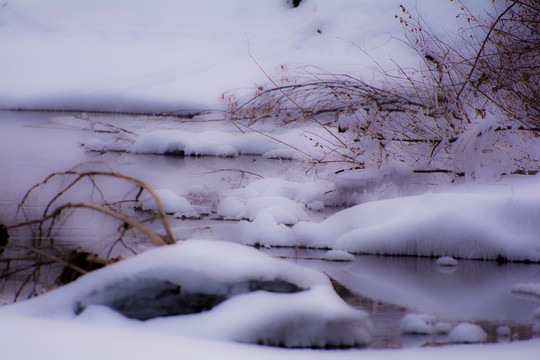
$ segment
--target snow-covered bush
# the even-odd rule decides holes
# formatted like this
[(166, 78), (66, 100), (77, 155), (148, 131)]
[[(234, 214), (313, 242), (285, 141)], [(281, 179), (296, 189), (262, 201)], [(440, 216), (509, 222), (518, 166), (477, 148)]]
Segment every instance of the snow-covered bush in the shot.
[(451, 41), (437, 35), (420, 14), (413, 14), (401, 5), (396, 19), (403, 25), (404, 41), (423, 61), (422, 68), (412, 70), (399, 68), (395, 71), (382, 69), (382, 75), (377, 81), (369, 83), (350, 74), (331, 74), (317, 68), (302, 67), (293, 71), (282, 65), (283, 76), (277, 81), (269, 76), (270, 85), (258, 87), (251, 99), (238, 99), (232, 95), (224, 95), (223, 99), (229, 107), (228, 115), (230, 120), (252, 124), (263, 121), (275, 121), (283, 125), (300, 121), (314, 122), (326, 130), (327, 142), (315, 144), (325, 149), (325, 155), (313, 158), (316, 163), (342, 162), (335, 171), (354, 169), (376, 169), (398, 160), (411, 167), (415, 173), (446, 174), (453, 178), (457, 176), (492, 180), (511, 173), (527, 174), (537, 172), (539, 167), (540, 149), (538, 138), (540, 118), (538, 103), (539, 93), (540, 6), (537, 2), (528, 0), (519, 2), (499, 0), (494, 2), (492, 11), (484, 16), (474, 15), (461, 5), (462, 15), (457, 18), (461, 28)]

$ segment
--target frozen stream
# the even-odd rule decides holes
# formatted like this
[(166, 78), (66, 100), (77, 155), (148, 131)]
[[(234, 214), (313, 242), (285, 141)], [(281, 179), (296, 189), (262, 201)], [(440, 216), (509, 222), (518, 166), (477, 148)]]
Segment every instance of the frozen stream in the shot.
[[(336, 290), (349, 303), (369, 311), (374, 325), (374, 347), (402, 347), (444, 343), (445, 336), (401, 335), (399, 322), (407, 313), (422, 313), (451, 324), (464, 321), (480, 324), (488, 334), (489, 342), (532, 338), (533, 311), (540, 306), (540, 298), (512, 293), (510, 289), (516, 283), (540, 282), (540, 264), (504, 263), (460, 260), (458, 267), (443, 267), (435, 265), (435, 259), (407, 257), (357, 256), (351, 262), (334, 262), (320, 260), (325, 251), (283, 248), (262, 249), (266, 253), (323, 271), (336, 281)], [(86, 123), (68, 113), (0, 112), (0, 223), (12, 223), (17, 203), (29, 188), (54, 171), (66, 170), (80, 163), (91, 160), (105, 161), (117, 171), (141, 179), (156, 189), (165, 188), (183, 195), (190, 186), (203, 185), (217, 195), (244, 185), (257, 178), (275, 176), (293, 179), (302, 177), (303, 171), (296, 161), (282, 161), (253, 156), (240, 156), (233, 158), (199, 157), (169, 157), (108, 152), (104, 154), (86, 151), (81, 145), (94, 138), (111, 134), (90, 132)], [(211, 215), (200, 220), (171, 219), (179, 238), (217, 238), (230, 241), (238, 241), (237, 222), (221, 220)], [(210, 120), (201, 125), (185, 120), (158, 118), (99, 115), (92, 115), (100, 121), (122, 128), (129, 122), (130, 129), (144, 128), (150, 120), (163, 129), (180, 127), (215, 126)], [(91, 218), (67, 224), (57, 240), (69, 244), (75, 238), (82, 243), (100, 237), (109, 229)], [(513, 334), (509, 337), (498, 338), (496, 328), (500, 326), (508, 326)], [(312, 219), (326, 217), (327, 213), (309, 213)], [(211, 209), (215, 206), (210, 196), (208, 202), (199, 204)], [(142, 248), (147, 245), (142, 241), (137, 245)], [(35, 206), (40, 207), (39, 197)]]

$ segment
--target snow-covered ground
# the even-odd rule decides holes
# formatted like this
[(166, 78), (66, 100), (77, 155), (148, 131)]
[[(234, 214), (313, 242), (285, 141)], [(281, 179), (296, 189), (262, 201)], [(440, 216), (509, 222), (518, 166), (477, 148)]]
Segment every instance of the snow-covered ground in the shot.
[[(407, 53), (403, 44), (392, 38), (401, 32), (399, 23), (393, 16), (399, 13), (398, 4), (403, 3), (410, 8), (420, 7), (434, 24), (452, 26), (458, 8), (446, 1), (415, 0), (374, 2), (367, 0), (343, 0), (337, 1), (307, 0), (295, 10), (289, 7), (286, 0), (180, 1), (115, 0), (49, 1), (16, 0), (0, 2), (0, 108), (47, 109), (89, 111), (93, 110), (162, 113), (176, 111), (185, 112), (220, 108), (218, 100), (223, 92), (235, 89), (251, 89), (255, 83), (266, 82), (265, 76), (251, 58), (249, 53), (271, 75), (282, 65), (292, 67), (312, 65), (334, 73), (364, 74), (368, 80), (376, 67), (374, 61), (385, 67), (394, 67), (391, 61), (399, 59), (401, 66), (412, 66), (412, 53)], [(470, 6), (481, 7), (473, 0), (467, 2)]]
[[(230, 240), (250, 245), (318, 247), (331, 250), (322, 257), (334, 261), (352, 261), (355, 254), (405, 255), (442, 257), (439, 267), (451, 273), (457, 266), (451, 259), (473, 259), (540, 261), (540, 174), (523, 179), (509, 177), (496, 183), (443, 185), (419, 179), (408, 166), (396, 161), (371, 172), (346, 172), (334, 175), (332, 168), (311, 172), (312, 177), (298, 176), (309, 172), (300, 160), (324, 155), (319, 145), (331, 140), (323, 128), (291, 126), (277, 129), (266, 123), (249, 130), (218, 121), (221, 93), (233, 90), (240, 96), (267, 80), (259, 65), (272, 76), (287, 68), (309, 65), (331, 72), (358, 75), (370, 83), (380, 69), (393, 70), (398, 59), (401, 67), (418, 67), (416, 55), (399, 40), (398, 4), (421, 10), (424, 17), (439, 27), (439, 36), (448, 36), (444, 29), (452, 29), (459, 7), (447, 1), (304, 0), (299, 8), (292, 9), (285, 0), (181, 1), (66, 0), (48, 1), (13, 0), (0, 3), (0, 109), (107, 111), (139, 113), (194, 113), (214, 110), (190, 123), (170, 121), (115, 122), (115, 128), (94, 121), (96, 116), (55, 116), (48, 126), (69, 129), (71, 136), (42, 140), (44, 127), (29, 130), (32, 134), (22, 146), (17, 135), (24, 134), (11, 123), (4, 125), (11, 135), (0, 134), (7, 171), (15, 168), (8, 158), (20, 150), (37, 157), (58, 156), (53, 150), (41, 149), (39, 143), (62, 142), (77, 150), (63, 152), (68, 163), (84, 151), (117, 151), (132, 154), (181, 154), (233, 158), (248, 155), (281, 161), (289, 158), (295, 169), (284, 176), (266, 177), (252, 171), (238, 184), (182, 182), (172, 178), (152, 179), (169, 213), (179, 217), (198, 217), (209, 212), (223, 219), (238, 221), (232, 233), (208, 226), (203, 234), (215, 240)], [(249, 249), (196, 240), (177, 247), (155, 251), (98, 272), (43, 297), (0, 309), (0, 355), (9, 358), (83, 358), (214, 357), (301, 358), (429, 358), (484, 357), (505, 359), (516, 354), (532, 359), (540, 347), (539, 339), (517, 343), (387, 351), (355, 350), (336, 352), (295, 351), (221, 342), (225, 340), (256, 342), (255, 333), (275, 344), (286, 340), (299, 341), (288, 345), (324, 345), (335, 328), (346, 329), (352, 343), (366, 343), (368, 327), (364, 312), (351, 309), (337, 297), (322, 274), (272, 261)], [(106, 281), (124, 281), (120, 275), (145, 270), (151, 273), (163, 268), (161, 284), (187, 281), (179, 278), (187, 271), (204, 284), (214, 284), (211, 293), (230, 296), (219, 284), (249, 279), (288, 280), (306, 291), (283, 294), (253, 292), (229, 298), (207, 313), (140, 323), (122, 318), (101, 305), (92, 291), (106, 287)], [(451, 329), (412, 314), (402, 323), (404, 332), (435, 332), (444, 328), (455, 343), (485, 341), (483, 330), (469, 323)], [(511, 292), (538, 296), (539, 281), (511, 286)], [(380, 271), (379, 277), (393, 279), (382, 293), (393, 297), (392, 282), (407, 277)], [(401, 299), (407, 307), (422, 297), (422, 288), (409, 284), (417, 292)], [(489, 1), (464, 1), (474, 12), (489, 6)], [(194, 232), (180, 227), (174, 229), (178, 239), (190, 239)], [(152, 202), (144, 198), (139, 207), (147, 212), (156, 210)], [(203, 210), (192, 200), (203, 196), (211, 205)], [(329, 210), (344, 204), (353, 206), (327, 217)], [(228, 320), (233, 315), (240, 318), (238, 328), (230, 329)], [(351, 320), (361, 323), (360, 332), (353, 337)], [(182, 248), (191, 247), (196, 254), (188, 260)], [(15, 186), (32, 185), (36, 179), (28, 177)], [(368, 279), (351, 279), (351, 290)], [(89, 300), (79, 317), (73, 311)], [(340, 345), (347, 333), (329, 344)], [(287, 339), (277, 339), (290, 331), (297, 331)], [(225, 261), (220, 270), (210, 266), (220, 262)], [(323, 330), (311, 333), (314, 324)], [(43, 174), (59, 169), (42, 169)]]

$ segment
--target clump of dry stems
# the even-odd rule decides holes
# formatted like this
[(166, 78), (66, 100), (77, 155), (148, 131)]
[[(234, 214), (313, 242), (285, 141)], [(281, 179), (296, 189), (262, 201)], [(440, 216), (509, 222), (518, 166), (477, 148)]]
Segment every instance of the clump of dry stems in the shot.
[[(52, 173), (41, 182), (30, 188), (21, 201), (18, 209), (17, 218), (13, 224), (2, 225), (0, 229), (0, 269), (3, 290), (10, 284), (14, 289), (14, 297), (38, 295), (40, 284), (50, 285), (51, 279), (46, 278), (53, 273), (57, 274), (56, 283), (63, 284), (74, 280), (81, 275), (111, 263), (122, 259), (121, 255), (114, 256), (116, 248), (121, 245), (126, 252), (138, 253), (126, 240), (128, 232), (137, 232), (154, 245), (159, 246), (177, 243), (160, 199), (149, 185), (135, 178), (114, 171), (105, 164), (92, 162), (84, 164), (70, 170)], [(60, 244), (55, 239), (67, 221), (73, 221), (75, 216), (89, 216), (89, 212), (104, 214), (104, 221), (113, 219), (118, 225), (110, 238), (94, 240), (101, 246), (99, 251), (91, 248), (91, 244), (86, 248), (75, 238), (72, 244)], [(144, 193), (150, 194), (156, 204), (157, 214), (143, 218), (132, 209)], [(112, 181), (128, 191), (119, 197), (108, 193), (102, 185), (107, 181)], [(165, 234), (161, 235), (149, 227), (147, 223), (158, 219)], [(10, 232), (24, 231), (24, 236), (10, 237)], [(43, 208), (38, 210), (34, 209), (36, 202), (43, 204)], [(56, 271), (52, 271), (50, 266), (56, 267)]]

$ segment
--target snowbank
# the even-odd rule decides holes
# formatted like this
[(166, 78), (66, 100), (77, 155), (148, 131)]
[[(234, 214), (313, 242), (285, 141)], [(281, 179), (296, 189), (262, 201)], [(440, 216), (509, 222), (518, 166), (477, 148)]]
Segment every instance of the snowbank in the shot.
[(503, 191), (491, 193), (429, 193), (418, 196), (397, 198), (362, 204), (339, 212), (320, 223), (302, 222), (295, 225), (293, 229), (297, 243), (309, 247), (333, 248), (355, 253), (396, 255), (430, 256), (434, 257), (445, 256), (472, 259), (503, 259), (519, 261), (540, 261), (540, 194), (536, 181), (525, 190), (515, 194)]
[(150, 250), (140, 255), (91, 273), (70, 284), (39, 297), (0, 308), (0, 314), (66, 319), (103, 325), (177, 335), (293, 347), (365, 346), (370, 340), (367, 313), (349, 307), (334, 291), (327, 277), (321, 273), (287, 262), (275, 259), (242, 245), (216, 241), (193, 240), (171, 246)]
[[(391, 60), (399, 57), (401, 67), (408, 67), (415, 55), (392, 36), (399, 36), (401, 29), (394, 17), (401, 2), (413, 9), (416, 5), (435, 23), (453, 28), (458, 6), (446, 3), (433, 4), (429, 1), (390, 1), (374, 3), (368, 0), (310, 0), (293, 10), (284, 0), (268, 1), (264, 0), (196, 1), (106, 1), (82, 0), (75, 2), (67, 0), (45, 1), (18, 0), (3, 3), (0, 13), (0, 79), (0, 108), (11, 109), (101, 111), (155, 113), (194, 113), (203, 110), (220, 108), (219, 99), (222, 92), (234, 89), (252, 89), (255, 83), (267, 83), (265, 76), (250, 57), (250, 53), (265, 70), (272, 74), (283, 64), (293, 67), (312, 65), (334, 73), (358, 74), (363, 69), (368, 78), (376, 66), (371, 57), (384, 67), (395, 68)], [(362, 47), (370, 56), (366, 56), (357, 46)]]

